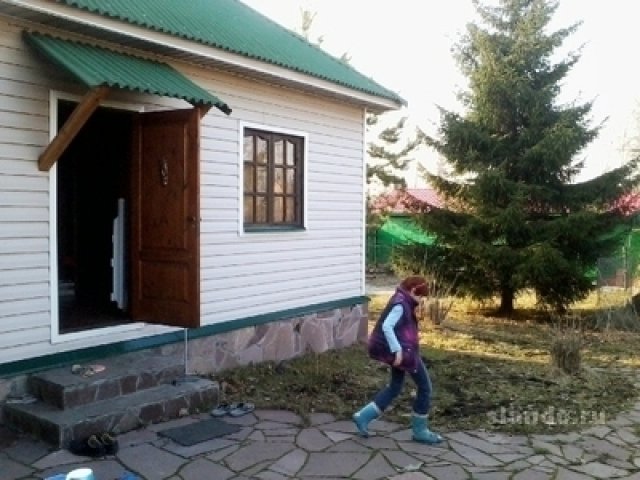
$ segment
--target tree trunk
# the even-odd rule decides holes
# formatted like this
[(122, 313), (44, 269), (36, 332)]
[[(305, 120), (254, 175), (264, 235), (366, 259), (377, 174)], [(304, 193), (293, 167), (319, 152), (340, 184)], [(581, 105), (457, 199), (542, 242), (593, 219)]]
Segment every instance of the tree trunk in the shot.
[(512, 314), (514, 310), (514, 293), (513, 288), (503, 287), (501, 291), (501, 303), (498, 311), (499, 315), (508, 316)]

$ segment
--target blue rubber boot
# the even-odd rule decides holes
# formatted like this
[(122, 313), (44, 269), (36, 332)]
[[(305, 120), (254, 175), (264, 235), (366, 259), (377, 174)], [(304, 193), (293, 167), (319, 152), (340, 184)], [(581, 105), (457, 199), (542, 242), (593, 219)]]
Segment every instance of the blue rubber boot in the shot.
[(368, 424), (372, 421), (380, 416), (382, 412), (380, 410), (374, 402), (371, 402), (357, 412), (353, 414), (352, 418), (358, 430), (359, 434), (363, 437), (367, 438), (369, 435), (368, 428)]
[(413, 440), (425, 444), (437, 444), (442, 442), (443, 438), (438, 434), (431, 431), (428, 427), (427, 415), (421, 415), (413, 414), (411, 421), (411, 424), (413, 436)]

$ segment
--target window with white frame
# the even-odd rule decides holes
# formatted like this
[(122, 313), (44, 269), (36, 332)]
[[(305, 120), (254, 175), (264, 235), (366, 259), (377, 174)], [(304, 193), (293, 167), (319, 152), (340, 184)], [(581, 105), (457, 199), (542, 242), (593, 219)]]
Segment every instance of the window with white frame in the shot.
[(273, 132), (252, 128), (244, 128), (243, 165), (244, 189), (244, 228), (248, 231), (254, 230), (292, 228), (303, 228), (303, 200), (304, 196), (303, 183), (305, 141), (304, 137), (278, 132)]

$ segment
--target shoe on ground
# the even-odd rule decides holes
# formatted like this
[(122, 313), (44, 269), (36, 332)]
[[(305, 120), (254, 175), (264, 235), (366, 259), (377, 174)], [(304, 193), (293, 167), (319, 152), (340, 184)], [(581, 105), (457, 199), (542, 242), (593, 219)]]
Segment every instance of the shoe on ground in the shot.
[(74, 439), (69, 443), (68, 450), (75, 455), (83, 456), (95, 458), (104, 457), (106, 454), (106, 449), (104, 444), (99, 439), (97, 435), (91, 435), (90, 437), (82, 439)]
[(119, 444), (117, 439), (108, 432), (102, 432), (98, 437), (99, 441), (101, 442), (104, 447), (106, 455), (114, 455), (118, 452), (119, 448)]
[(237, 404), (233, 403), (231, 404), (226, 402), (222, 402), (214, 409), (210, 412), (211, 416), (216, 417), (221, 417), (227, 415), (232, 409), (236, 408)]
[(242, 416), (251, 412), (255, 410), (255, 406), (253, 403), (243, 402), (235, 404), (235, 408), (233, 408), (229, 411), (229, 415), (233, 417), (237, 417)]

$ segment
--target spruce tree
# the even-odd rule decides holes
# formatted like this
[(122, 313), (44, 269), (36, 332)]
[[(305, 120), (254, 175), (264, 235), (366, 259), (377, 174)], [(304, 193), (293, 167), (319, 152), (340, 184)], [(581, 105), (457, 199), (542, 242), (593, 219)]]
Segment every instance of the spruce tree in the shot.
[[(384, 187), (393, 186), (397, 188), (406, 188), (406, 180), (403, 175), (413, 159), (410, 155), (421, 143), (417, 136), (409, 139), (402, 138), (407, 118), (402, 116), (394, 125), (385, 128), (376, 135), (375, 141), (369, 141), (367, 145), (368, 159), (367, 163), (366, 180), (368, 185), (376, 183)], [(373, 127), (378, 125), (379, 117), (374, 114), (368, 114), (366, 121), (369, 136)]]
[(368, 114), (366, 120), (368, 136), (375, 136), (376, 141), (368, 141), (367, 146), (366, 183), (367, 183), (366, 206), (367, 249), (376, 248), (371, 242), (375, 239), (378, 231), (384, 224), (390, 211), (396, 206), (397, 198), (393, 194), (389, 197), (374, 194), (390, 187), (403, 191), (407, 186), (404, 175), (412, 159), (409, 155), (422, 143), (417, 135), (408, 140), (403, 138), (406, 120), (406, 116), (401, 118), (393, 125), (383, 128), (376, 136), (370, 129), (377, 126), (379, 118), (376, 114)]
[(434, 137), (424, 136), (425, 142), (441, 154), (453, 173), (450, 177), (429, 173), (426, 178), (445, 200), (445, 209), (418, 205), (417, 220), (425, 230), (438, 236), (436, 243), (422, 252), (416, 247), (403, 252), (399, 259), (401, 265), (420, 265), (427, 271), (437, 271), (440, 279), (456, 283), (457, 291), (481, 299), (500, 297), (500, 314), (513, 313), (515, 296), (525, 289), (533, 289), (542, 304), (563, 312), (574, 301), (584, 298), (593, 287), (586, 273), (596, 265), (597, 259), (612, 250), (615, 237), (609, 234), (624, 218), (616, 202), (638, 182), (636, 159), (589, 181), (577, 183), (576, 178), (585, 165), (579, 154), (598, 134), (599, 126), (592, 126), (590, 116), (592, 102), (562, 104), (559, 99), (562, 81), (579, 59), (579, 51), (559, 60), (553, 55), (566, 39), (579, 28), (579, 23), (552, 32), (548, 26), (559, 3), (547, 0), (499, 0), (493, 7), (474, 2), (480, 21), (470, 24), (455, 50), (461, 70), (468, 80), (468, 88), (459, 95), (464, 109), (462, 114), (442, 109), (438, 134)]

